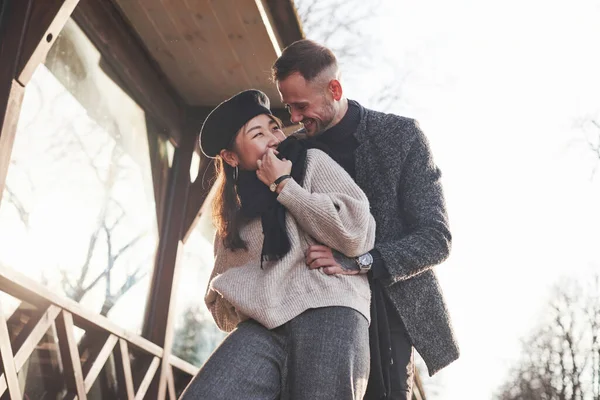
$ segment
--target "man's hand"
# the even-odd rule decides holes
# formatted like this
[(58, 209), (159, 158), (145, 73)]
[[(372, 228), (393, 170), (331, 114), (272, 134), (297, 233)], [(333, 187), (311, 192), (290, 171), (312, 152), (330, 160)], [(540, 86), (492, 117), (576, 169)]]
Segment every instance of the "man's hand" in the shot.
[(329, 275), (339, 274), (346, 275), (354, 275), (360, 272), (359, 268), (355, 261), (328, 247), (323, 245), (311, 245), (306, 253), (306, 263), (310, 269), (315, 269), (322, 268), (325, 273)]

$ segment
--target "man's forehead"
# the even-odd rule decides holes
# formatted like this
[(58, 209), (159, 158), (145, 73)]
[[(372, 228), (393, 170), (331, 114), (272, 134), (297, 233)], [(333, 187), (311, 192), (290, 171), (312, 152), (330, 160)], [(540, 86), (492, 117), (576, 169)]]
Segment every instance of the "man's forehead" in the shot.
[(306, 101), (307, 97), (311, 94), (311, 89), (304, 78), (298, 73), (294, 73), (289, 76), (283, 80), (278, 82), (277, 84), (282, 100), (286, 103), (291, 103), (295, 102)]

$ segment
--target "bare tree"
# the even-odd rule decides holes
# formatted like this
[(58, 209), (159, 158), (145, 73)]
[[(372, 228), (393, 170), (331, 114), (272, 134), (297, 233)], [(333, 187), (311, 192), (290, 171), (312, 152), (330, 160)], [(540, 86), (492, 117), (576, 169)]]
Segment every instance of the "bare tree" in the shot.
[[(89, 239), (85, 258), (76, 279), (70, 279), (65, 269), (60, 271), (63, 289), (67, 296), (77, 301), (81, 301), (84, 296), (104, 280), (104, 301), (99, 314), (106, 315), (121, 297), (147, 274), (143, 267), (152, 260), (145, 258), (134, 270), (129, 272), (118, 288), (112, 288), (114, 268), (119, 265), (119, 260), (149, 233), (142, 231), (119, 247), (114, 234), (123, 223), (126, 216), (126, 211), (114, 196), (115, 186), (128, 171), (121, 161), (126, 154), (119, 144), (110, 142), (105, 145), (111, 147), (111, 160), (105, 178), (97, 168), (92, 168), (104, 191), (103, 204), (98, 213), (96, 226)], [(106, 259), (105, 268), (90, 279), (90, 267), (95, 253), (100, 247), (99, 239), (103, 238), (105, 243)], [(89, 165), (93, 167), (96, 163), (95, 159), (101, 150), (93, 154), (88, 154), (79, 137), (79, 149), (87, 158)]]
[[(120, 136), (111, 137), (99, 131), (101, 127), (91, 124), (89, 132), (82, 132), (80, 124), (77, 129), (72, 120), (65, 120), (50, 134), (46, 135), (42, 165), (57, 169), (57, 173), (45, 174), (43, 179), (36, 179), (35, 171), (40, 169), (40, 165), (33, 166), (16, 159), (11, 159), (10, 172), (6, 185), (4, 201), (13, 207), (26, 230), (30, 228), (30, 217), (33, 207), (31, 203), (36, 196), (42, 196), (47, 189), (53, 191), (64, 178), (64, 169), (86, 168), (95, 178), (102, 193), (101, 206), (97, 213), (95, 226), (88, 240), (84, 258), (79, 268), (70, 268), (58, 267), (63, 291), (69, 297), (79, 302), (91, 291), (100, 285), (104, 284), (104, 297), (100, 311), (101, 315), (107, 315), (120, 298), (148, 274), (145, 266), (152, 262), (152, 254), (140, 261), (132, 268), (127, 265), (131, 260), (124, 261), (128, 255), (150, 233), (142, 228), (134, 236), (121, 234), (127, 225), (127, 212), (115, 195), (117, 186), (132, 173), (131, 163), (126, 163), (127, 155), (119, 140)], [(106, 259), (101, 270), (94, 268), (102, 256), (104, 251)], [(63, 93), (45, 103), (60, 104), (60, 97), (68, 94)], [(85, 134), (95, 139), (94, 145), (86, 144)], [(99, 137), (105, 137), (104, 143), (98, 146), (97, 142)], [(42, 282), (48, 282), (46, 271), (41, 278)], [(77, 276), (70, 276), (68, 270), (72, 271), (77, 269)], [(23, 132), (33, 128), (26, 125), (20, 128)], [(34, 81), (31, 85), (32, 90), (38, 89)], [(39, 110), (49, 105), (41, 104)], [(113, 127), (116, 133), (119, 127)], [(110, 160), (106, 166), (106, 158)]]
[(519, 364), (514, 368), (509, 379), (502, 387), (497, 397), (500, 400), (515, 400), (519, 399), (538, 400), (600, 400), (600, 345), (599, 341), (600, 327), (600, 277), (596, 276), (584, 285), (568, 279), (555, 288), (552, 300), (548, 306), (548, 320), (533, 333), (530, 338), (523, 343), (523, 356)]
[[(600, 124), (596, 119), (592, 119), (587, 122), (589, 122), (590, 129), (586, 129), (586, 141), (589, 149), (600, 162)], [(598, 167), (598, 163), (597, 162), (593, 170), (592, 175), (595, 175)]]
[(375, 83), (376, 87), (373, 94), (368, 100), (370, 104), (384, 111), (388, 110), (401, 99), (400, 90), (407, 75), (403, 73), (398, 74), (399, 68), (394, 61), (372, 52), (374, 41), (370, 36), (366, 28), (377, 16), (377, 11), (381, 4), (381, 0), (367, 2), (358, 0), (297, 0), (295, 4), (304, 30), (309, 39), (313, 39), (329, 47), (336, 55), (344, 71), (354, 73), (362, 77), (369, 77), (368, 73), (377, 70), (378, 74), (387, 68), (394, 71), (394, 78), (385, 83)]
[(176, 356), (193, 364), (199, 366), (208, 358), (214, 349), (222, 340), (226, 336), (216, 326), (210, 315), (200, 309), (205, 305), (193, 305), (186, 309), (183, 314), (181, 326), (175, 330), (172, 352)]

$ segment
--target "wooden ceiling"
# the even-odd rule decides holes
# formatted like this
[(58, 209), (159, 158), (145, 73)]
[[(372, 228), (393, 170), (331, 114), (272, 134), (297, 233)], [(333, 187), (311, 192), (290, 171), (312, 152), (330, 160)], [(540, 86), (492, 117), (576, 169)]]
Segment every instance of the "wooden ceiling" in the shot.
[[(262, 90), (270, 97), (274, 106), (279, 106), (279, 97), (275, 87), (270, 81), (270, 68), (284, 46), (302, 37), (302, 32), (291, 0), (114, 0), (151, 55), (174, 87), (188, 104), (194, 106), (213, 106), (241, 90), (255, 88)], [(296, 24), (288, 24), (291, 18)], [(284, 18), (288, 23), (282, 24)]]

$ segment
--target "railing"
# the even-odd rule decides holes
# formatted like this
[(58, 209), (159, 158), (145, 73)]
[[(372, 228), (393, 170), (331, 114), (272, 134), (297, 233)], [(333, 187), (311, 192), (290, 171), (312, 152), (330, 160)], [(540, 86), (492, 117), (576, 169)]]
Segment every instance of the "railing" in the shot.
[(35, 393), (44, 392), (44, 398), (69, 398), (87, 399), (88, 395), (95, 398), (144, 399), (151, 384), (158, 385), (170, 400), (174, 400), (197, 371), (196, 367), (172, 355), (150, 341), (122, 329), (103, 316), (90, 312), (74, 301), (54, 294), (47, 288), (12, 269), (0, 266), (0, 291), (21, 300), (21, 305), (6, 319), (0, 306), (0, 354), (2, 359), (0, 381), (0, 397), (14, 399), (34, 399)]

